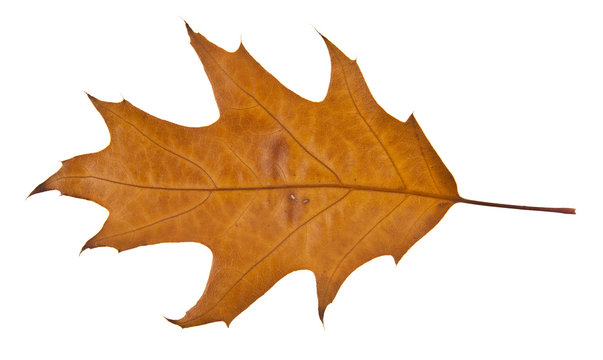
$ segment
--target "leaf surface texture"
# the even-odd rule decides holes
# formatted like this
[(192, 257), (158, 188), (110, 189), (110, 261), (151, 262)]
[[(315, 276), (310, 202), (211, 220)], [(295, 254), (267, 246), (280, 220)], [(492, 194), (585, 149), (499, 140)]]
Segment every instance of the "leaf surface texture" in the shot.
[(145, 245), (169, 242), (198, 242), (212, 250), (213, 261), (206, 289), (197, 304), (181, 319), (171, 321), (185, 328), (222, 320), (229, 323), (284, 276), (296, 270), (309, 269), (316, 275), (320, 319), (345, 279), (362, 264), (378, 256), (391, 255), (397, 262), (411, 246), (437, 224), (451, 206), (460, 199), (455, 181), (430, 144), (413, 116), (404, 123), (387, 114), (373, 99), (357, 64), (324, 38), (331, 60), (331, 78), (326, 97), (320, 102), (307, 101), (285, 87), (255, 61), (242, 45), (234, 52), (226, 52), (187, 26), (192, 45), (199, 57), (211, 83), (220, 113), (219, 119), (211, 125), (197, 128), (184, 127), (152, 116), (125, 101), (113, 103), (89, 97), (109, 128), (111, 139), (109, 146), (97, 153), (82, 155), (65, 161), (59, 171), (35, 189), (34, 193), (57, 189), (63, 194), (93, 201), (108, 209), (110, 214), (102, 229), (84, 245), (84, 249), (106, 246), (122, 251)]

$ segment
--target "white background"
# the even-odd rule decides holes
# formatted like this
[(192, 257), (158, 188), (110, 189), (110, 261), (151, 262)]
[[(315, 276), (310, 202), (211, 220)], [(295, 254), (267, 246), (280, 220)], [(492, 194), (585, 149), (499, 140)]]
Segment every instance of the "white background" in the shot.
[[(603, 355), (603, 237), (601, 233), (601, 122), (603, 118), (603, 12), (597, 1), (396, 1), (303, 1), (295, 2), (171, 1), (170, 5), (149, 1), (4, 1), (0, 7), (0, 118), (2, 122), (2, 205), (0, 251), (0, 359), (60, 358), (85, 359), (355, 358), (372, 355), (413, 359), (601, 359)], [(211, 262), (211, 252), (198, 244), (159, 245), (118, 253), (108, 248), (78, 253), (83, 243), (100, 229), (108, 213), (98, 205), (48, 192), (24, 200), (30, 191), (60, 167), (60, 160), (102, 149), (109, 142), (108, 131), (83, 91), (107, 101), (126, 99), (155, 116), (196, 127), (217, 120), (218, 113), (206, 75), (189, 42), (182, 19), (220, 46), (234, 51), (241, 38), (252, 55), (284, 84), (306, 98), (318, 101), (325, 95), (330, 71), (327, 51), (313, 26), (358, 62), (377, 101), (394, 116), (404, 121), (413, 110), (424, 131), (457, 180), (461, 195), (472, 199), (529, 205), (577, 207), (577, 216), (455, 205), (438, 226), (413, 247), (396, 268), (390, 257), (375, 259), (352, 274), (326, 312), (325, 329), (318, 319), (314, 277), (307, 270), (288, 275), (226, 328), (223, 322), (182, 330), (161, 317), (178, 318), (201, 296)]]

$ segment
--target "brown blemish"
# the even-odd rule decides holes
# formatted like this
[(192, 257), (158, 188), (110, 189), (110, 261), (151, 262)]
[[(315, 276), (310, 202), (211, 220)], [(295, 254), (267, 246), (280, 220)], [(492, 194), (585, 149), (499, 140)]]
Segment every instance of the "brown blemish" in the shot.
[(282, 170), (287, 168), (287, 165), (290, 160), (289, 145), (286, 138), (282, 136), (278, 136), (269, 140), (267, 144), (267, 150), (262, 158), (262, 163), (265, 173), (269, 174), (272, 180), (283, 182), (287, 182), (287, 174)]

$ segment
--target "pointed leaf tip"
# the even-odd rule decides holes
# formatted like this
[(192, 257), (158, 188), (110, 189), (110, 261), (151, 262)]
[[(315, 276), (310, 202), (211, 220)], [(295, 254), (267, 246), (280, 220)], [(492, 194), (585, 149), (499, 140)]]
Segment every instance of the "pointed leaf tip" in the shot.
[(326, 37), (324, 35), (317, 31), (318, 33), (322, 38), (329, 52), (331, 59), (332, 63), (336, 58), (340, 61), (349, 61), (353, 63), (356, 63), (356, 59), (352, 59), (348, 56), (340, 49), (334, 44)]
[(413, 111), (409, 117), (406, 122), (409, 123), (409, 122), (412, 123), (414, 122), (415, 123), (417, 122), (415, 116), (414, 117), (414, 113)]
[(91, 248), (86, 245), (88, 244), (85, 244), (81, 249), (78, 255), (81, 256), (84, 251), (88, 249), (89, 249)]
[(99, 246), (99, 245), (93, 243), (93, 241), (96, 236), (94, 236), (85, 243), (81, 249), (79, 255), (81, 255), (84, 251), (89, 249), (93, 249)]
[(319, 318), (324, 328), (324, 316), (326, 308), (327, 307), (320, 307), (319, 306), (318, 311)]
[(179, 322), (179, 320), (171, 319), (164, 316), (164, 319), (173, 324), (178, 326), (182, 329), (184, 329), (184, 325), (183, 327)]
[(192, 28), (190, 26), (186, 20), (184, 20), (185, 26), (188, 34), (192, 41), (193, 36), (196, 34)]
[(328, 41), (328, 40), (313, 24), (312, 26), (313, 28), (317, 34), (321, 36), (324, 40)]
[(95, 107), (99, 107), (98, 106), (101, 101), (95, 97), (90, 94), (86, 92), (85, 93), (88, 98)]
[(46, 181), (37, 186), (26, 198), (26, 199), (33, 195), (37, 194), (38, 193), (44, 192), (48, 190), (46, 187)]

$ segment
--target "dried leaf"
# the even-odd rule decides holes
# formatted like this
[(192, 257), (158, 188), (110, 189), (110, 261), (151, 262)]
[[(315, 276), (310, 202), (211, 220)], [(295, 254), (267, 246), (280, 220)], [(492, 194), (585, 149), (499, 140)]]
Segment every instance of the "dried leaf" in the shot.
[(413, 116), (404, 123), (387, 114), (373, 99), (357, 65), (325, 38), (331, 61), (331, 79), (327, 95), (322, 102), (308, 101), (287, 89), (253, 59), (242, 45), (233, 53), (225, 52), (187, 27), (192, 45), (202, 62), (213, 88), (220, 115), (219, 120), (207, 127), (187, 128), (153, 117), (126, 101), (111, 103), (89, 97), (110, 128), (111, 143), (100, 152), (75, 157), (64, 162), (60, 170), (36, 188), (31, 194), (55, 189), (66, 195), (91, 200), (107, 208), (110, 214), (102, 229), (84, 245), (83, 249), (107, 246), (122, 251), (145, 245), (169, 242), (199, 242), (212, 250), (213, 262), (206, 289), (198, 303), (180, 320), (170, 320), (183, 328), (218, 321), (229, 323), (284, 276), (296, 270), (309, 269), (316, 275), (320, 319), (346, 278), (363, 263), (380, 256), (392, 255), (397, 263), (411, 246), (437, 224), (451, 206), (458, 202), (495, 206), (573, 213), (573, 209), (540, 208), (495, 204), (463, 199), (458, 195), (455, 181), (430, 144)]

